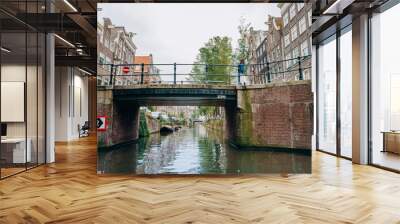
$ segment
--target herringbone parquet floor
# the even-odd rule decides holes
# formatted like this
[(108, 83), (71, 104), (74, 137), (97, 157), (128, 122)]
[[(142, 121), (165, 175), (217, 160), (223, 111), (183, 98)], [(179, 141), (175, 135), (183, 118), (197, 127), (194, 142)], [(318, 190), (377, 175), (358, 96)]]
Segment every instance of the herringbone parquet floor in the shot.
[(318, 152), (313, 154), (313, 175), (272, 175), (219, 177), (211, 176), (190, 176), (183, 177), (171, 176), (145, 177), (123, 176), (97, 176), (96, 171), (96, 143), (94, 138), (88, 138), (82, 141), (57, 145), (57, 163), (40, 167), (7, 179), (0, 181), (0, 223), (172, 223), (336, 223), (400, 223), (400, 175), (372, 167), (353, 165), (348, 161)]

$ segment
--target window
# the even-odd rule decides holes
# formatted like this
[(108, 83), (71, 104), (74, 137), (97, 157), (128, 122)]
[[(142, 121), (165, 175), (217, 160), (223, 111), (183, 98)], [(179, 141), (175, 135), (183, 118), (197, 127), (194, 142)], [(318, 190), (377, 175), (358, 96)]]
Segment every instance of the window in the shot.
[(349, 31), (341, 35), (340, 40), (340, 133), (341, 139), (340, 144), (340, 155), (350, 158), (352, 157), (352, 34), (350, 29)]
[(103, 29), (102, 28), (98, 28), (97, 32), (98, 30), (98, 35), (97, 36), (99, 39), (100, 43), (103, 43)]
[(104, 44), (106, 48), (110, 48), (110, 42), (108, 38), (106, 37), (104, 37)]
[(310, 27), (312, 23), (312, 10), (311, 8), (308, 12), (308, 23)]
[(292, 40), (293, 41), (297, 38), (298, 34), (297, 29), (297, 25), (296, 24), (291, 28), (291, 32)]
[[(318, 113), (318, 148), (325, 151), (349, 158), (352, 158), (352, 44), (351, 25), (342, 30), (339, 38), (333, 36), (326, 41), (319, 45), (317, 62), (318, 64)], [(337, 61), (336, 56), (339, 52), (340, 61), (340, 70), (337, 70)], [(306, 41), (301, 44), (304, 52), (308, 42)], [(337, 136), (341, 141), (335, 141)], [(337, 43), (340, 48), (338, 52)], [(340, 92), (337, 91), (338, 84)], [(309, 75), (308, 71), (305, 75)], [(335, 77), (339, 77), (338, 81)], [(337, 105), (338, 101), (341, 104)], [(337, 122), (339, 122), (337, 127)]]
[(299, 48), (297, 47), (296, 46), (293, 50), (293, 58), (298, 58), (300, 56), (299, 53)]
[(400, 70), (398, 56), (400, 49), (399, 41), (400, 37), (398, 30), (393, 28), (398, 26), (398, 21), (400, 21), (400, 4), (398, 4), (380, 14), (374, 15), (371, 20), (372, 45), (371, 64), (372, 68), (370, 84), (371, 85), (370, 100), (371, 108), (370, 115), (371, 121), (370, 128), (372, 144), (372, 163), (400, 171), (400, 157), (399, 153), (400, 145), (400, 102), (399, 98), (400, 94)]
[(285, 58), (286, 60), (286, 67), (289, 68), (292, 64), (292, 60), (289, 60), (292, 58), (290, 53), (288, 53)]
[(307, 28), (306, 19), (305, 15), (304, 18), (303, 16), (299, 22), (299, 31), (301, 35)]
[(286, 36), (285, 34), (284, 41), (285, 47), (287, 47), (290, 43), (290, 38), (288, 33)]
[(298, 59), (296, 59), (300, 56), (299, 52), (299, 48), (297, 47), (296, 46), (293, 50), (293, 57), (294, 61), (293, 59), (292, 62), (293, 64), (298, 63)]
[(290, 20), (291, 20), (295, 17), (296, 13), (296, 5), (294, 4), (293, 3), (290, 7), (290, 11), (289, 16), (290, 14)]
[(289, 17), (288, 13), (285, 13), (283, 16), (283, 21), (285, 27), (289, 22)]
[(307, 56), (309, 55), (308, 40), (305, 40), (301, 45), (301, 50), (302, 56)]
[(105, 57), (103, 53), (99, 53), (99, 64), (105, 64)]
[(318, 50), (318, 57), (317, 61), (318, 65), (318, 102), (318, 135), (318, 149), (328, 152), (336, 154), (336, 138), (337, 134), (336, 127), (336, 79), (337, 72), (336, 71), (336, 36), (334, 36), (325, 42), (320, 44)]
[[(105, 59), (105, 63), (107, 64), (111, 64), (112, 63), (110, 58), (106, 56)], [(110, 70), (110, 66), (106, 66), (108, 67), (108, 70)]]

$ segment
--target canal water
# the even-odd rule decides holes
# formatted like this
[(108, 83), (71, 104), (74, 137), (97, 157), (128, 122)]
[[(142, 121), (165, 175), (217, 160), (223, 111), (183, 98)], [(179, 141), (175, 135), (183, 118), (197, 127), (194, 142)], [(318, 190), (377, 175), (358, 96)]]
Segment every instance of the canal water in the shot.
[(248, 150), (238, 149), (223, 141), (223, 132), (207, 129), (201, 124), (197, 124), (192, 128), (184, 128), (176, 132), (167, 135), (153, 134), (150, 137), (142, 138), (135, 144), (125, 145), (118, 148), (110, 149), (99, 149), (98, 156), (98, 173), (153, 174), (232, 174), (255, 173), (311, 173), (311, 155), (297, 153), (283, 152), (272, 152), (269, 150), (256, 150), (252, 151)]

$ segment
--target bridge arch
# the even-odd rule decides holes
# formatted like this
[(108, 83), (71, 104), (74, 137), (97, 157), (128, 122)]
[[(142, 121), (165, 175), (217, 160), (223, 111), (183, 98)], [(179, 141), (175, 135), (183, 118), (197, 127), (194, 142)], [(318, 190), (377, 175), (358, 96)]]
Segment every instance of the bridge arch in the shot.
[(232, 130), (225, 133), (227, 138), (233, 138), (234, 134), (235, 114), (237, 98), (237, 91), (235, 86), (221, 85), (217, 86), (213, 85), (193, 84), (179, 85), (141, 85), (126, 87), (98, 87), (98, 106), (99, 116), (106, 116), (108, 121), (108, 129), (98, 134), (100, 146), (108, 147), (134, 141), (139, 138), (139, 110), (141, 106), (216, 106), (225, 108), (226, 119), (225, 123), (226, 127), (225, 130)]

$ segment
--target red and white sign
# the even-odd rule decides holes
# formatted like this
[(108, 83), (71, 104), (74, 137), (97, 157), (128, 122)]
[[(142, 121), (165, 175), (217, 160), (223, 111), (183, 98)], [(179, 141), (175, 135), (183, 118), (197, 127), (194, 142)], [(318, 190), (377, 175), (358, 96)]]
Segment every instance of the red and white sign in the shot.
[(97, 122), (96, 120), (97, 126), (97, 130), (100, 131), (106, 131), (107, 127), (107, 121), (106, 116), (97, 116)]
[(130, 68), (128, 66), (124, 66), (122, 69), (123, 73), (127, 74), (128, 73), (130, 72)]

